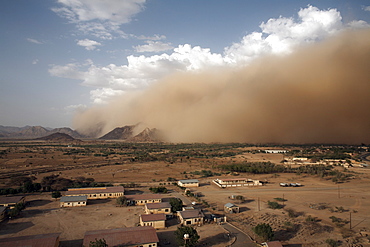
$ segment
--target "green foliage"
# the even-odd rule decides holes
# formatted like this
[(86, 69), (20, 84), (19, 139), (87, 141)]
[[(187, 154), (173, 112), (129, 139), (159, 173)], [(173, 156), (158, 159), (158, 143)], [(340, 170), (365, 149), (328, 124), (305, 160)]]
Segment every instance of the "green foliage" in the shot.
[(295, 210), (291, 209), (286, 209), (286, 213), (287, 212), (289, 217), (292, 218), (298, 217), (298, 214)]
[(283, 202), (288, 201), (286, 199), (278, 197), (279, 198), (274, 198), (274, 200), (281, 202)]
[(108, 247), (108, 244), (107, 244), (105, 239), (104, 238), (102, 239), (95, 239), (95, 241), (90, 241), (89, 247)]
[(260, 223), (262, 224), (258, 224), (255, 228), (254, 226), (253, 231), (265, 241), (269, 241), (273, 239), (274, 235), (274, 233), (270, 225), (266, 223)]
[[(195, 247), (200, 237), (196, 230), (193, 227), (189, 226), (181, 226), (183, 227), (178, 227), (178, 229), (174, 232), (176, 239), (177, 243), (181, 246), (190, 247)], [(186, 239), (184, 239), (184, 235), (187, 234), (188, 234), (189, 237)]]
[(18, 216), (23, 209), (25, 208), (25, 204), (23, 203), (17, 203), (14, 208), (11, 209), (8, 213), (9, 216), (13, 218), (14, 217)]
[(149, 190), (154, 193), (166, 193), (168, 192), (167, 188), (163, 186), (158, 186), (160, 187), (150, 187)]
[(171, 211), (175, 213), (175, 212), (180, 211), (182, 210), (183, 204), (182, 200), (179, 198), (170, 198), (170, 201), (169, 202), (171, 206)]
[(318, 222), (318, 218), (316, 217), (314, 217), (310, 215), (308, 215), (305, 220), (307, 222)]
[(54, 198), (58, 198), (62, 196), (60, 191), (53, 191), (51, 195), (53, 199)]
[(116, 204), (120, 206), (127, 206), (128, 202), (126, 197), (124, 196), (120, 196), (122, 197), (118, 197), (116, 200)]
[(272, 201), (268, 201), (268, 207), (274, 209), (280, 209), (282, 207), (279, 203)]
[(339, 246), (339, 245), (338, 241), (331, 239), (326, 239), (325, 241), (329, 247), (335, 247)]

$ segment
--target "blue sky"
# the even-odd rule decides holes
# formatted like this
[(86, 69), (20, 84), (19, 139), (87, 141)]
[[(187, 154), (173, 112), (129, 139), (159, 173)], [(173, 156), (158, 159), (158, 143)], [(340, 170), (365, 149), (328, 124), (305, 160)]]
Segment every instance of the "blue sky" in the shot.
[(255, 59), (266, 54), (287, 54), (300, 44), (316, 42), (345, 29), (369, 28), (370, 19), (370, 5), (368, 1), (328, 1), (222, 0), (189, 0), (185, 1), (163, 0), (49, 0), (6, 0), (1, 2), (0, 15), (1, 34), (0, 39), (1, 62), (0, 71), (0, 125), (20, 126), (29, 125), (40, 125), (50, 127), (72, 126), (72, 121), (75, 111), (81, 111), (90, 107), (103, 105), (115, 96), (124, 96), (126, 92), (142, 90), (164, 77), (179, 71), (193, 71), (226, 67), (246, 66)]

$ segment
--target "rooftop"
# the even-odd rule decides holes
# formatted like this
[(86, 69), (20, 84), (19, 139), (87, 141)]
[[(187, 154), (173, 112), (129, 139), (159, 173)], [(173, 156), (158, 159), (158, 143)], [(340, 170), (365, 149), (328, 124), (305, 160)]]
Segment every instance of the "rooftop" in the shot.
[(224, 205), (225, 207), (229, 208), (233, 207), (237, 207), (237, 206), (231, 203), (228, 203)]
[(0, 239), (0, 246), (13, 247), (53, 247), (58, 246), (59, 238), (60, 233), (53, 233), (51, 234), (44, 234), (36, 235), (24, 236), (8, 238), (4, 238)]
[(13, 196), (9, 197), (5, 196), (6, 197), (0, 197), (0, 204), (15, 204), (21, 201), (24, 197), (25, 196)]
[(167, 208), (171, 208), (171, 206), (169, 202), (162, 202), (160, 203), (147, 203), (146, 206), (148, 209), (152, 209)]
[(88, 194), (107, 193), (119, 193), (124, 192), (124, 187), (122, 186), (114, 186), (112, 187), (97, 187), (79, 188), (70, 188), (66, 193), (66, 195), (73, 195)]
[(186, 180), (178, 180), (182, 183), (199, 183), (199, 180), (197, 179), (190, 179)]
[(90, 241), (95, 241), (95, 239), (100, 239), (104, 238), (108, 246), (115, 246), (124, 245), (122, 246), (129, 245), (127, 246), (139, 245), (149, 243), (158, 243), (159, 241), (156, 231), (153, 227), (146, 226), (144, 227), (133, 227), (114, 229), (101, 230), (91, 231), (86, 232), (84, 238), (83, 242), (83, 246), (89, 246)]
[(87, 196), (85, 195), (83, 196), (65, 196), (61, 197), (60, 202), (72, 202), (87, 201)]
[(143, 222), (160, 221), (166, 220), (166, 215), (162, 213), (160, 214), (147, 214), (141, 215), (141, 218)]
[(162, 195), (156, 194), (141, 194), (137, 195), (125, 195), (125, 197), (129, 200), (143, 200), (158, 199), (162, 199), (163, 197)]
[(193, 209), (195, 210), (188, 210), (182, 211), (178, 211), (179, 215), (180, 213), (183, 219), (197, 218), (204, 217), (204, 215), (202, 211), (197, 209)]

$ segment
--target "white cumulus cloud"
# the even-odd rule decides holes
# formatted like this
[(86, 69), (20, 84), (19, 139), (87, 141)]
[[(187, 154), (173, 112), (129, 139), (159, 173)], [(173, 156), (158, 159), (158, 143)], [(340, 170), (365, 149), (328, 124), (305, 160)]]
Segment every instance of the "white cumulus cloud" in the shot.
[(44, 43), (38, 40), (30, 38), (27, 38), (27, 41), (35, 44), (44, 44)]
[[(51, 75), (82, 80), (83, 85), (95, 88), (91, 93), (91, 99), (96, 103), (106, 102), (111, 97), (129, 90), (135, 90), (145, 88), (153, 82), (178, 71), (192, 71), (229, 66), (244, 66), (254, 59), (267, 54), (289, 54), (296, 46), (321, 40), (344, 29), (368, 25), (365, 21), (358, 21), (348, 25), (343, 25), (340, 13), (335, 9), (321, 10), (311, 5), (298, 11), (298, 19), (282, 17), (271, 19), (260, 24), (261, 31), (247, 34), (238, 42), (226, 47), (223, 54), (212, 53), (210, 49), (197, 46), (193, 47), (189, 44), (180, 45), (172, 50), (169, 54), (165, 53), (151, 56), (136, 56), (132, 55), (127, 57), (128, 65), (119, 65), (111, 64), (104, 66), (97, 66), (90, 61), (88, 65), (80, 66), (76, 64), (68, 64), (64, 66), (52, 65), (49, 71)], [(143, 36), (147, 41), (147, 45), (135, 47), (138, 52), (153, 52), (161, 46), (166, 44), (159, 41), (166, 38), (158, 35), (151, 39)]]
[(173, 49), (173, 46), (169, 43), (164, 43), (160, 41), (152, 41), (150, 40), (145, 42), (148, 44), (143, 45), (139, 45), (134, 47), (134, 49), (138, 52), (142, 53), (143, 52), (159, 52), (168, 50)]
[(83, 39), (85, 40), (78, 40), (77, 45), (85, 47), (86, 50), (95, 50), (97, 46), (101, 46), (101, 43), (98, 42), (93, 40), (87, 39)]
[(146, 0), (111, 0), (107, 1), (103, 0), (58, 0), (59, 6), (51, 9), (60, 16), (67, 19), (72, 23), (75, 23), (78, 30), (84, 33), (90, 34), (103, 39), (112, 39), (113, 33), (121, 36), (126, 36), (119, 28), (121, 24), (128, 23), (130, 22), (133, 16), (142, 11)]

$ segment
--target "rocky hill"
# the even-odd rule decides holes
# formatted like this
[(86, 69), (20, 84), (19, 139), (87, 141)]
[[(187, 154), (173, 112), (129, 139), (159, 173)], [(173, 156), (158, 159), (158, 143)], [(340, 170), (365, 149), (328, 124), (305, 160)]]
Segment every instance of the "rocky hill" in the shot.
[(36, 140), (41, 140), (57, 142), (70, 142), (75, 140), (76, 139), (67, 134), (63, 133), (54, 133), (44, 137), (36, 138)]
[(145, 128), (142, 132), (135, 136), (127, 139), (127, 141), (132, 142), (158, 142), (162, 141), (161, 135), (159, 131), (155, 128), (151, 129), (149, 128)]
[(105, 140), (125, 140), (129, 138), (133, 137), (133, 133), (136, 126), (137, 125), (129, 125), (131, 126), (118, 127), (109, 132), (98, 139)]
[(64, 133), (69, 135), (74, 138), (84, 138), (84, 136), (79, 133), (78, 132), (67, 127), (53, 129), (40, 126), (29, 126), (21, 127), (5, 126), (1, 126), (0, 124), (0, 137), (5, 138), (27, 139), (31, 139), (48, 136), (48, 135), (56, 133)]

